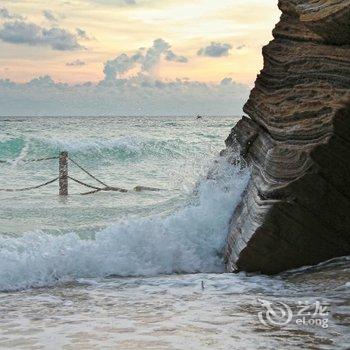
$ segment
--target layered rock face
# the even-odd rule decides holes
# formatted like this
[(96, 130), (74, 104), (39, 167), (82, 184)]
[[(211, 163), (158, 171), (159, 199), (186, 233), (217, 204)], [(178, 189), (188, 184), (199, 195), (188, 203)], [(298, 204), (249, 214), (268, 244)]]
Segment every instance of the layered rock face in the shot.
[(350, 0), (279, 0), (279, 6), (282, 12), (281, 19), (274, 30), (274, 39), (263, 49), (264, 65), (244, 110), (250, 117), (243, 117), (235, 127), (226, 142), (228, 153), (237, 151), (237, 147), (252, 169), (251, 179), (240, 204), (236, 209), (232, 217), (225, 255), (228, 271), (246, 271), (272, 274), (289, 269), (318, 263), (337, 256), (350, 255)]

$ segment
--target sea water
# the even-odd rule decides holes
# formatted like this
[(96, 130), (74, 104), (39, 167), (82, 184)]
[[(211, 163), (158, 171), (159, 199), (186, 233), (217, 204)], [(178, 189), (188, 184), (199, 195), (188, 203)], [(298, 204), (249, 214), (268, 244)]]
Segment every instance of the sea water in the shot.
[[(128, 193), (108, 192), (80, 195), (90, 190), (70, 181), (68, 198), (59, 198), (57, 183), (29, 192), (0, 192), (0, 348), (45, 349), (273, 349), (279, 348), (349, 349), (350, 299), (350, 261), (346, 256), (313, 268), (306, 268), (272, 277), (246, 274), (226, 274), (222, 257), (230, 218), (249, 179), (250, 169), (241, 164), (232, 165), (217, 155), (224, 146), (223, 141), (238, 118), (228, 117), (198, 119), (187, 117), (112, 117), (37, 118), (0, 118), (0, 188), (20, 188), (34, 186), (58, 176), (58, 159), (30, 163), (24, 160), (58, 156), (60, 151), (68, 151), (70, 157), (108, 185), (128, 189)], [(258, 316), (266, 309), (267, 301), (278, 311), (281, 301), (296, 315), (299, 305), (323, 305), (327, 327), (311, 322), (308, 316), (298, 324), (296, 319), (265, 324)], [(95, 186), (101, 186), (72, 163), (68, 163), (71, 176)], [(155, 187), (161, 191), (132, 191), (135, 186)]]

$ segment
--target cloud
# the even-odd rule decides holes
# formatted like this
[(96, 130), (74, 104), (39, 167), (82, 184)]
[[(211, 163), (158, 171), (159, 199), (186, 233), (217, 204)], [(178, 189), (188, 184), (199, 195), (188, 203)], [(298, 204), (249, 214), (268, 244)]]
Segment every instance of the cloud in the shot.
[(229, 85), (233, 83), (234, 83), (232, 78), (228, 77), (227, 77), (223, 79), (222, 79), (220, 83), (220, 85), (225, 86)]
[(76, 28), (76, 31), (79, 38), (85, 40), (91, 40), (92, 38), (88, 35), (86, 31), (80, 28)]
[(58, 22), (59, 20), (58, 16), (55, 15), (52, 11), (48, 10), (44, 10), (43, 13), (44, 17), (51, 22)]
[(67, 61), (66, 66), (79, 67), (86, 65), (87, 64), (83, 61), (79, 59), (77, 59), (71, 62), (68, 62)]
[(104, 68), (105, 80), (110, 82), (118, 78), (123, 74), (133, 69), (136, 65), (140, 65), (140, 72), (143, 73), (151, 74), (154, 68), (158, 66), (162, 57), (163, 57), (168, 61), (183, 63), (187, 63), (188, 59), (184, 56), (177, 55), (170, 49), (171, 45), (162, 39), (156, 39), (151, 47), (147, 49), (141, 48), (134, 54), (130, 56), (124, 53), (112, 60), (109, 60), (105, 63)]
[(175, 54), (172, 50), (168, 50), (166, 53), (165, 59), (168, 61), (175, 62), (183, 63), (187, 63), (188, 62), (188, 58), (184, 56), (180, 56)]
[(4, 8), (0, 8), (0, 18), (5, 19), (24, 19), (24, 17), (20, 15), (9, 12), (8, 9)]
[(135, 67), (136, 63), (141, 63), (144, 57), (140, 52), (135, 54), (130, 57), (126, 54), (124, 53), (120, 55), (116, 58), (112, 60), (108, 60), (105, 64), (104, 67), (105, 81), (113, 81), (118, 78), (121, 74), (128, 72), (130, 70)]
[(69, 32), (62, 28), (56, 27), (48, 29), (30, 22), (20, 21), (17, 20), (13, 22), (5, 22), (0, 29), (0, 39), (5, 42), (16, 44), (26, 44), (32, 46), (48, 46), (55, 50), (66, 51), (71, 51), (84, 48), (78, 43), (78, 39), (76, 35)]
[(228, 56), (229, 52), (232, 48), (233, 47), (229, 44), (224, 44), (217, 42), (212, 42), (209, 46), (200, 49), (197, 53), (198, 56), (215, 57), (219, 57)]
[[(61, 115), (65, 116), (84, 115), (193, 115), (199, 114), (212, 115), (237, 115), (242, 113), (242, 107), (249, 94), (249, 87), (237, 83), (231, 78), (224, 78), (220, 83), (205, 83), (191, 80), (187, 78), (171, 80), (161, 80), (157, 78), (155, 72), (162, 59), (171, 62), (187, 63), (189, 59), (173, 52), (169, 43), (162, 39), (156, 39), (149, 48), (142, 48), (131, 54), (124, 53), (104, 63), (104, 79), (97, 83), (89, 82), (74, 85), (65, 83), (57, 83), (48, 75), (35, 78), (26, 83), (16, 83), (8, 79), (0, 80), (0, 115)], [(34, 45), (43, 45), (43, 36), (44, 29), (34, 24), (18, 22), (13, 22), (15, 30), (22, 26), (21, 31), (15, 31), (17, 38), (12, 33), (13, 29), (6, 24), (0, 32), (0, 38), (4, 38), (4, 31), (12, 41)], [(86, 64), (83, 60), (77, 59), (65, 64), (71, 67), (80, 67)], [(132, 76), (125, 74), (136, 68), (139, 69)], [(45, 44), (53, 47), (53, 43), (45, 37)]]
[(244, 45), (240, 45), (236, 47), (237, 50), (241, 50), (247, 46), (243, 44)]
[(50, 76), (46, 75), (47, 76), (41, 76), (37, 78), (35, 78), (27, 83), (26, 85), (30, 87), (44, 88), (53, 87), (55, 86), (55, 82), (53, 80)]
[(170, 49), (171, 45), (162, 39), (158, 39), (153, 42), (153, 46), (147, 50), (142, 63), (142, 70), (145, 71), (150, 71), (155, 67), (157, 66), (160, 60), (161, 55), (167, 52), (169, 48)]
[(125, 115), (129, 116), (136, 115), (195, 115), (199, 114), (210, 115), (239, 115), (242, 111), (242, 107), (249, 94), (249, 87), (236, 83), (229, 78), (218, 84), (193, 81), (186, 79), (178, 79), (170, 81), (162, 81), (143, 74), (127, 79), (116, 79), (114, 85), (96, 84), (89, 82), (77, 85), (72, 85), (54, 82), (51, 77), (47, 76), (36, 78), (27, 83), (15, 83), (9, 80), (0, 80), (0, 115), (8, 116), (17, 115), (60, 115), (64, 116), (85, 115)]

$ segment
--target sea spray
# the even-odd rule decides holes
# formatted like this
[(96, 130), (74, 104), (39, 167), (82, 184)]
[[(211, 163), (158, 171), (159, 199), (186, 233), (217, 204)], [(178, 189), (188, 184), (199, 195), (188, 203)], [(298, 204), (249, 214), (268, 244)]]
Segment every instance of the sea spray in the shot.
[(220, 272), (224, 270), (221, 254), (227, 234), (229, 219), (249, 178), (249, 170), (231, 165), (224, 159), (219, 159), (210, 178), (205, 178), (198, 182), (195, 194), (188, 198), (187, 204), (168, 215), (155, 215), (144, 218), (121, 220), (96, 233), (92, 239), (83, 239), (77, 234), (73, 232), (61, 235), (53, 235), (40, 231), (27, 233), (19, 237), (0, 236), (0, 290), (11, 290), (52, 285), (59, 282), (72, 281), (81, 278), (96, 278), (114, 275), (121, 276), (149, 276), (162, 274), (208, 272)]

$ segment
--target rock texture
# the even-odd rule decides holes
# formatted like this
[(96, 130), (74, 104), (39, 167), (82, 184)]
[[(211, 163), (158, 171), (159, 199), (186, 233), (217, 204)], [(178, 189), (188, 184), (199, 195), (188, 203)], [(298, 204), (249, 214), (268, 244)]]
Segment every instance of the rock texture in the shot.
[(306, 265), (312, 265), (331, 258), (350, 254), (350, 0), (279, 0), (282, 16), (273, 33), (274, 39), (263, 49), (264, 65), (244, 110), (250, 117), (243, 117), (235, 127), (226, 142), (228, 153), (238, 147), (241, 154), (252, 167), (252, 176), (241, 202), (232, 217), (225, 255), (228, 271), (247, 271), (271, 274)]

